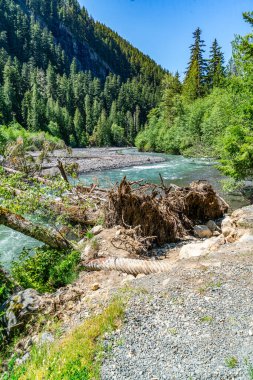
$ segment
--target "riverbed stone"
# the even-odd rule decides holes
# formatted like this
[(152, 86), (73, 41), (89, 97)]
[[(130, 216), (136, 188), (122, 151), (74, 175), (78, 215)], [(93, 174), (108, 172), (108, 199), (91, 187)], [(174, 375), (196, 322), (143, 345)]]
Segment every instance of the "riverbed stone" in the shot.
[(97, 225), (99, 226), (95, 226), (91, 229), (91, 233), (94, 235), (97, 235), (103, 231), (103, 226), (101, 225)]
[(212, 220), (209, 220), (206, 224), (206, 225), (210, 230), (211, 231), (213, 232), (218, 230), (219, 228), (216, 223)]
[(245, 229), (249, 229), (253, 231), (253, 205), (249, 205), (251, 206), (247, 206), (235, 211), (232, 213), (231, 217), (234, 223), (236, 223), (236, 226), (239, 228)]
[(216, 249), (221, 245), (225, 243), (225, 242), (224, 238), (219, 236), (220, 237), (213, 237), (200, 242), (187, 244), (182, 247), (179, 254), (179, 259), (188, 259), (196, 257), (204, 256)]
[(46, 344), (47, 343), (53, 343), (54, 341), (55, 340), (53, 335), (49, 332), (46, 332), (42, 333), (42, 334), (39, 340), (39, 344), (42, 345)]
[(28, 289), (21, 291), (11, 297), (7, 303), (6, 308), (5, 317), (5, 322), (7, 334), (10, 335), (18, 329), (18, 330), (22, 329), (32, 316), (38, 312), (40, 305), (40, 296), (38, 292), (33, 289)]
[(98, 253), (98, 248), (96, 244), (94, 242), (93, 244), (93, 239), (92, 239), (86, 243), (86, 245), (81, 254), (81, 260), (85, 261), (88, 260), (96, 258)]
[(194, 226), (194, 235), (199, 238), (210, 238), (212, 235), (212, 231), (205, 225), (198, 225)]

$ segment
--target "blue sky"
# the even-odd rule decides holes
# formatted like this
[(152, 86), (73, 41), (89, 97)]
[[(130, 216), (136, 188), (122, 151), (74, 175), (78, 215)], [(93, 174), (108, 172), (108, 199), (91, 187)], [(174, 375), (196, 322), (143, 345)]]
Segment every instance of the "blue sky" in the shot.
[(123, 37), (164, 67), (172, 72), (179, 71), (181, 75), (184, 73), (189, 57), (189, 46), (192, 42), (192, 32), (199, 26), (202, 30), (207, 52), (213, 40), (216, 37), (224, 52), (227, 61), (231, 55), (231, 43), (235, 34), (239, 34), (243, 35), (249, 33), (250, 27), (243, 20), (241, 15), (243, 11), (248, 11), (253, 10), (252, 0), (79, 0), (81, 4), (85, 6), (94, 19), (102, 22), (116, 31)]

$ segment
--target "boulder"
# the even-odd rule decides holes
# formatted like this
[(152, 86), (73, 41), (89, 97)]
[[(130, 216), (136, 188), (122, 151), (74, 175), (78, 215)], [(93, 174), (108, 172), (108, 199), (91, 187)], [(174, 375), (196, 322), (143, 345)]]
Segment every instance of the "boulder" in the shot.
[(224, 238), (219, 236), (220, 237), (213, 237), (202, 242), (193, 243), (187, 244), (181, 248), (179, 255), (180, 260), (181, 259), (188, 259), (196, 257), (204, 256), (211, 252), (212, 251), (217, 249), (221, 245), (225, 243), (225, 242)]
[(103, 231), (103, 226), (101, 225), (97, 225), (99, 226), (94, 226), (91, 230), (90, 232), (94, 235), (96, 236), (97, 235)]
[(218, 231), (219, 229), (219, 228), (216, 223), (212, 220), (209, 220), (206, 224), (206, 226), (211, 230), (209, 231), (215, 232), (213, 231)]
[(96, 258), (98, 256), (99, 246), (94, 237), (88, 241), (87, 242), (85, 247), (82, 251), (81, 256), (81, 260), (85, 260), (84, 261)]
[(252, 230), (253, 232), (253, 205), (250, 205), (234, 211), (231, 216), (232, 221), (236, 224), (237, 227), (243, 229)]
[(199, 238), (210, 238), (212, 235), (212, 231), (205, 225), (198, 225), (194, 226), (194, 235)]
[(223, 233), (223, 229), (226, 228), (233, 228), (233, 222), (230, 216), (227, 216), (222, 220), (221, 227)]
[(12, 335), (17, 329), (19, 330), (23, 328), (27, 322), (31, 319), (32, 315), (36, 314), (39, 310), (40, 306), (40, 296), (38, 292), (33, 289), (28, 289), (19, 292), (11, 297), (8, 301), (6, 305), (6, 311), (4, 317), (4, 323), (6, 327), (6, 331), (8, 335)]

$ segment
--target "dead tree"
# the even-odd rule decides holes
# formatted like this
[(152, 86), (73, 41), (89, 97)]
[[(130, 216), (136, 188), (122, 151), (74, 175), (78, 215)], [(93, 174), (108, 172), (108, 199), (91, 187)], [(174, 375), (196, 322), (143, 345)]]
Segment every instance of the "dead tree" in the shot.
[(73, 245), (66, 239), (57, 231), (51, 228), (47, 228), (43, 226), (35, 224), (19, 215), (16, 214), (0, 206), (0, 226), (1, 224), (35, 239), (40, 241), (53, 248), (60, 249), (68, 249), (73, 248)]

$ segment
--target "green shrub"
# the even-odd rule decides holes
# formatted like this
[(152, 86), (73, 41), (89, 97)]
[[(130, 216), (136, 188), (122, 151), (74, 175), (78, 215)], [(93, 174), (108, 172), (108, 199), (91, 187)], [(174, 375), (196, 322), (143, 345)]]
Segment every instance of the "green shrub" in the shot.
[(31, 257), (31, 250), (24, 250), (17, 261), (13, 263), (11, 272), (13, 277), (18, 284), (25, 288), (33, 288), (40, 292), (50, 292), (73, 281), (76, 277), (78, 272), (78, 266), (80, 259), (80, 254), (75, 251), (69, 252), (52, 249), (45, 247), (40, 247), (35, 249), (35, 254)]
[(15, 142), (18, 138), (22, 138), (23, 142), (25, 148), (27, 148), (32, 151), (33, 150), (41, 150), (46, 142), (51, 145), (55, 149), (59, 148), (60, 149), (65, 147), (63, 141), (56, 137), (54, 137), (48, 133), (44, 132), (30, 132), (25, 129), (18, 123), (13, 124), (9, 126), (0, 125), (0, 154), (4, 154), (7, 144)]

